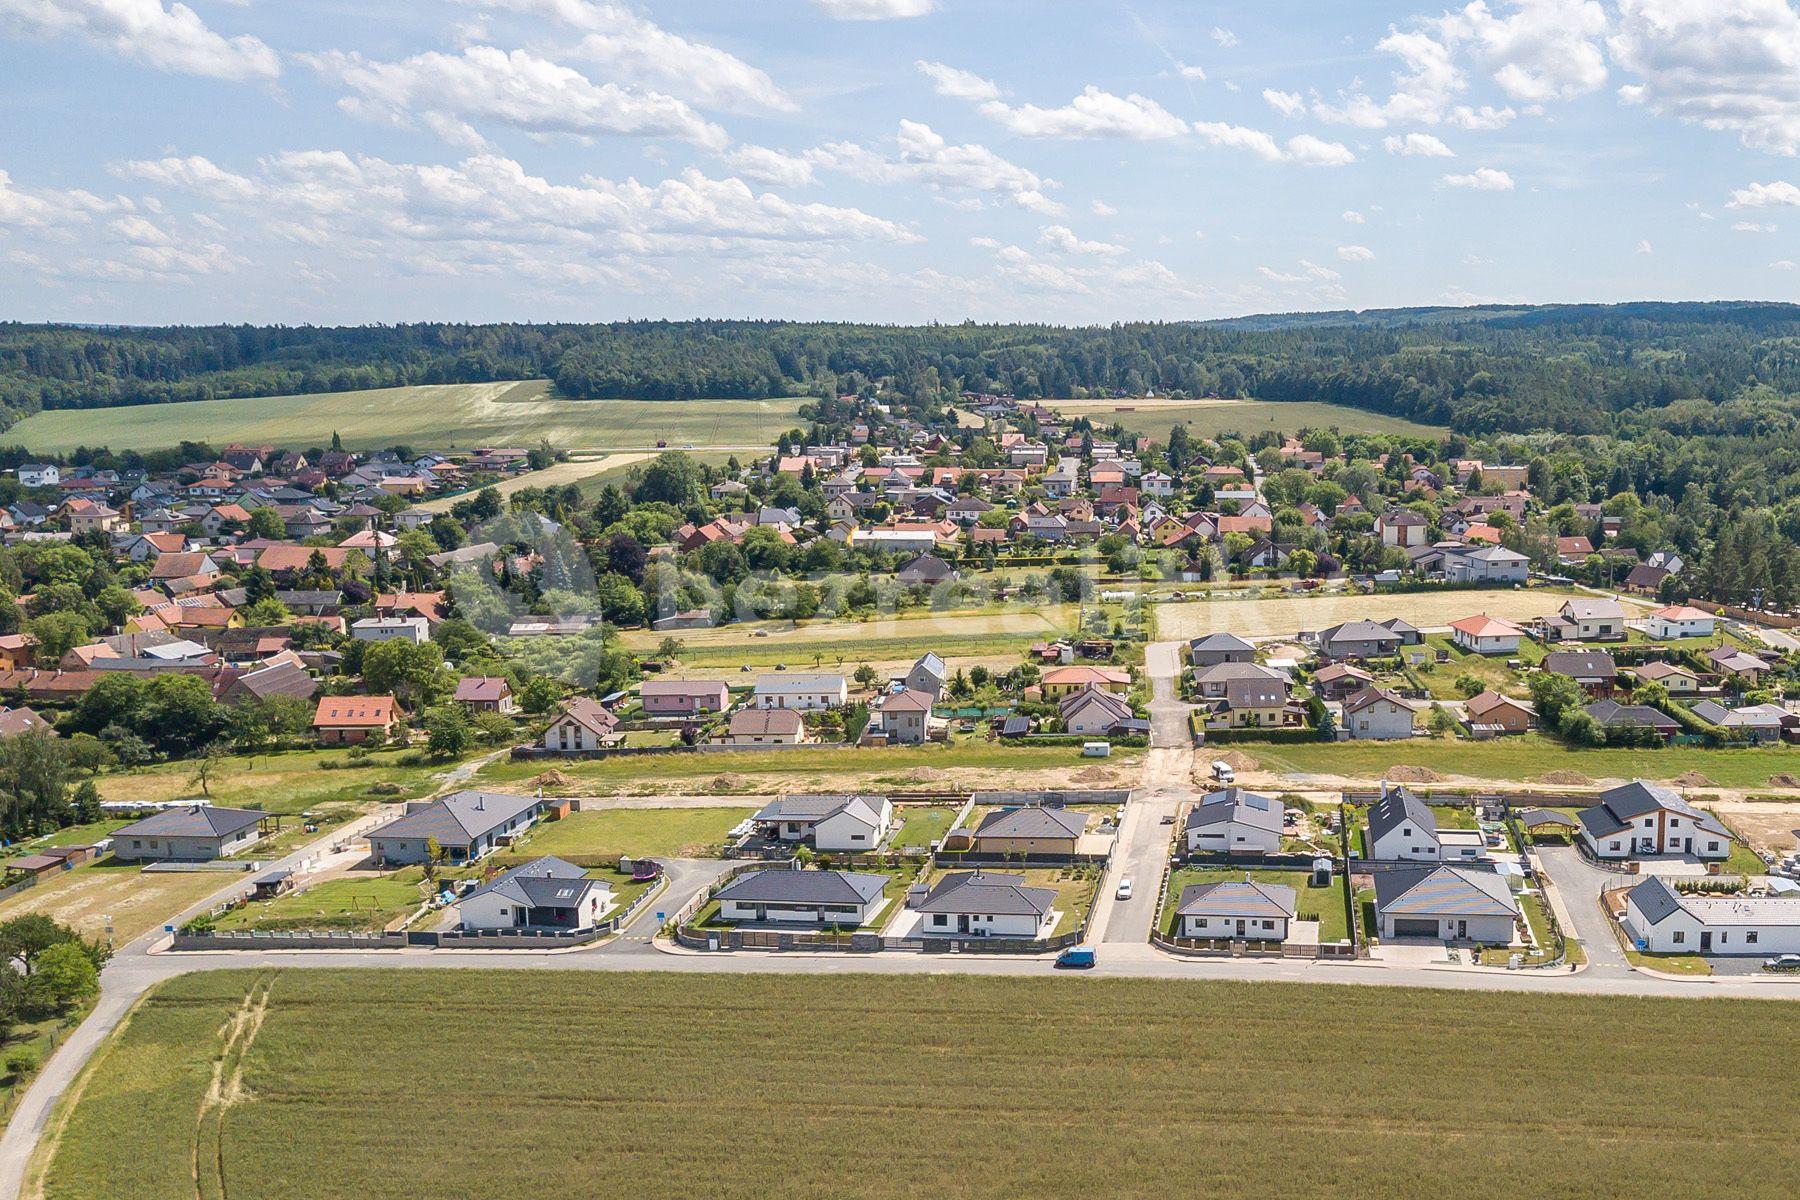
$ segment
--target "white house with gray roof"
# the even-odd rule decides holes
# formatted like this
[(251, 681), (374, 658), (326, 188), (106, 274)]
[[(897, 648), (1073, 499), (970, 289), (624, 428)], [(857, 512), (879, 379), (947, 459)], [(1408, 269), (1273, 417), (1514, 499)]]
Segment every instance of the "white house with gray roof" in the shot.
[(1688, 854), (1704, 860), (1723, 860), (1731, 854), (1731, 834), (1717, 818), (1689, 804), (1673, 789), (1636, 780), (1600, 793), (1597, 804), (1577, 812), (1582, 842), (1595, 857), (1614, 861), (1670, 854)]
[(369, 833), (371, 856), (379, 865), (408, 865), (431, 861), (431, 844), (435, 842), (447, 862), (475, 861), (533, 824), (550, 808), (562, 806), (563, 801), (515, 794), (465, 790), (412, 808), (403, 816)]
[(1297, 916), (1296, 891), (1290, 886), (1247, 879), (1196, 884), (1183, 888), (1176, 905), (1178, 935), (1183, 937), (1233, 939), (1280, 942), (1287, 938), (1290, 922)]
[(462, 898), (458, 905), (460, 924), (464, 930), (495, 931), (522, 929), (586, 930), (595, 927), (613, 905), (614, 891), (608, 882), (588, 876), (586, 870), (556, 857), (544, 857), (508, 870)]
[(1621, 925), (1639, 950), (1654, 953), (1696, 953), (1726, 955), (1771, 955), (1800, 952), (1800, 896), (1681, 895), (1663, 877), (1652, 875), (1627, 892)]
[(807, 842), (819, 851), (868, 851), (877, 848), (895, 823), (892, 803), (883, 795), (807, 794), (782, 796), (759, 811), (752, 818), (766, 836), (777, 840), (796, 843)]
[(935, 937), (989, 936), (1034, 939), (1048, 936), (1058, 920), (1055, 910), (1056, 890), (1027, 885), (1023, 875), (975, 871), (946, 873), (912, 908), (922, 917), (914, 929), (914, 936)]
[(1385, 862), (1477, 861), (1487, 856), (1485, 837), (1479, 829), (1440, 829), (1434, 811), (1405, 786), (1386, 788), (1384, 794), (1368, 811), (1366, 841), (1369, 860)]
[(720, 905), (719, 920), (730, 922), (778, 923), (853, 928), (867, 923), (885, 906), (884, 889), (889, 881), (888, 875), (839, 871), (772, 869), (747, 872), (728, 882), (714, 897)]
[(1185, 844), (1189, 853), (1204, 852), (1235, 854), (1272, 854), (1278, 852), (1283, 829), (1284, 806), (1275, 799), (1234, 787), (1206, 794), (1190, 812), (1184, 825)]
[(1498, 945), (1510, 944), (1515, 937), (1518, 909), (1506, 878), (1490, 870), (1438, 865), (1377, 870), (1374, 874), (1379, 935), (1383, 940), (1414, 938)]
[(112, 834), (113, 856), (122, 861), (205, 861), (226, 857), (251, 846), (265, 834), (270, 814), (259, 810), (224, 808), (198, 804), (166, 809), (144, 819), (121, 827)]
[(778, 673), (759, 676), (755, 682), (752, 704), (759, 709), (787, 709), (810, 711), (844, 707), (848, 701), (847, 679), (842, 674)]

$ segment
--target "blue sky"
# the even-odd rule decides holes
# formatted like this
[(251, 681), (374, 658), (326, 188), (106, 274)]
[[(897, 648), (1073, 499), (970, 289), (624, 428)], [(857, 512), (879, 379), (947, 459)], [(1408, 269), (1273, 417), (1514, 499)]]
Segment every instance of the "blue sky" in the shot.
[(1323, 0), (1229, 3), (1026, 0), (411, 0), (0, 0), (0, 318), (143, 323), (566, 320), (715, 316), (894, 321), (1195, 319), (1263, 311), (1482, 302), (1800, 297), (1800, 15), (1788, 0), (1478, 0), (1446, 6)]

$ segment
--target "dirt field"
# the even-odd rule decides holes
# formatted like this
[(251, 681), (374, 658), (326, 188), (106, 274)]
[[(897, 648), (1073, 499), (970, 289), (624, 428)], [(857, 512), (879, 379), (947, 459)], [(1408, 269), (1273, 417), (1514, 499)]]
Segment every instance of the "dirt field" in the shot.
[(1800, 838), (1800, 802), (1790, 804), (1744, 801), (1717, 805), (1719, 815), (1755, 849), (1785, 855), (1794, 851)]
[(113, 941), (120, 945), (167, 920), (170, 916), (243, 876), (216, 872), (173, 872), (144, 874), (134, 865), (89, 865), (56, 875), (0, 904), (0, 921), (31, 913), (44, 913), (90, 937), (105, 937), (109, 918), (113, 927)]
[[(510, 478), (496, 485), (495, 490), (504, 497), (526, 488), (548, 488), (581, 483), (591, 477), (651, 459), (655, 453), (645, 451), (573, 458), (554, 464), (546, 469)], [(431, 499), (416, 506), (426, 512), (446, 512), (465, 496), (459, 496)]]
[(1072, 626), (1075, 616), (1073, 606), (1059, 605), (1032, 609), (1020, 607), (1003, 611), (923, 613), (874, 618), (869, 621), (827, 619), (810, 621), (752, 621), (702, 629), (666, 631), (627, 630), (620, 633), (621, 644), (630, 649), (653, 649), (668, 635), (692, 649), (727, 646), (815, 648), (821, 644), (868, 643), (898, 639), (916, 639), (920, 653), (933, 648), (931, 639), (945, 637), (1042, 637), (1061, 633)]
[(1155, 609), (1159, 637), (1170, 639), (1185, 639), (1225, 630), (1245, 637), (1259, 638), (1289, 635), (1301, 630), (1316, 631), (1347, 620), (1401, 618), (1422, 629), (1441, 627), (1464, 616), (1480, 613), (1521, 621), (1555, 612), (1573, 593), (1544, 589), (1495, 589), (1376, 596), (1360, 595), (1310, 596), (1248, 601), (1201, 601), (1161, 604)]
[(1070, 416), (1087, 415), (1098, 427), (1119, 423), (1127, 429), (1164, 442), (1174, 424), (1184, 424), (1194, 436), (1212, 437), (1229, 431), (1249, 435), (1265, 429), (1294, 435), (1302, 428), (1334, 428), (1345, 433), (1400, 434), (1422, 436), (1441, 434), (1442, 429), (1379, 413), (1323, 403), (1216, 399), (1198, 400), (1122, 399), (1114, 400), (1048, 400), (1044, 404)]

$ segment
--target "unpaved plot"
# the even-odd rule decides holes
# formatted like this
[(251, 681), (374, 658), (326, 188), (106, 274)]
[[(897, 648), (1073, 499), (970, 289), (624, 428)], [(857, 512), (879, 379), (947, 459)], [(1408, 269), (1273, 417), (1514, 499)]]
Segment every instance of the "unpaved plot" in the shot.
[(1756, 850), (1771, 852), (1779, 856), (1793, 852), (1800, 837), (1800, 796), (1793, 803), (1783, 804), (1760, 801), (1738, 801), (1722, 802), (1712, 806), (1726, 822)]
[(1422, 629), (1440, 628), (1464, 616), (1482, 613), (1520, 622), (1556, 612), (1572, 595), (1568, 592), (1534, 589), (1494, 589), (1373, 596), (1365, 595), (1306, 596), (1237, 601), (1195, 601), (1160, 604), (1156, 609), (1157, 628), (1161, 637), (1186, 639), (1224, 630), (1249, 638), (1289, 636), (1299, 631), (1317, 631), (1345, 621), (1365, 618), (1378, 620), (1399, 617)]
[(751, 621), (707, 628), (670, 631), (627, 630), (620, 633), (621, 644), (630, 649), (651, 649), (670, 636), (686, 647), (800, 645), (893, 639), (917, 639), (920, 655), (930, 648), (933, 637), (998, 635), (1017, 636), (1058, 635), (1073, 622), (1073, 605), (1052, 605), (1034, 609), (1018, 608), (999, 611), (926, 613), (901, 617), (877, 617), (868, 621), (833, 619), (798, 621)]
[[(602, 472), (649, 460), (654, 456), (652, 452), (630, 452), (570, 459), (556, 463), (543, 470), (523, 473), (492, 485), (503, 498), (526, 488), (552, 488), (580, 482)], [(459, 501), (468, 497), (460, 494), (425, 501), (416, 506), (422, 511), (434, 513), (447, 512)]]
[(114, 942), (121, 945), (242, 876), (219, 872), (141, 872), (134, 866), (87, 865), (55, 875), (0, 904), (0, 921), (31, 913), (42, 913), (75, 928), (85, 937), (104, 937), (110, 919)]

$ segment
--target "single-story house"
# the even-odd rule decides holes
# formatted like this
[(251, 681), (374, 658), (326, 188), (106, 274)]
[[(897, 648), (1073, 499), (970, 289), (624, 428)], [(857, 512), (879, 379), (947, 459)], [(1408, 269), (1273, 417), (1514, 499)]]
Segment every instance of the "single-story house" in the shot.
[(477, 860), (551, 812), (561, 814), (569, 808), (566, 800), (506, 793), (465, 790), (428, 802), (413, 802), (406, 814), (370, 832), (369, 839), (372, 860), (381, 865), (408, 865), (431, 861), (431, 844), (435, 842), (445, 862), (462, 863)]
[(206, 861), (230, 856), (252, 845), (269, 830), (270, 814), (260, 810), (237, 809), (198, 804), (166, 809), (115, 830), (111, 836), (113, 857), (129, 862), (165, 860), (180, 861)]
[(1629, 670), (1639, 682), (1657, 682), (1662, 684), (1671, 696), (1697, 694), (1703, 685), (1700, 675), (1684, 665), (1659, 661), (1641, 663)]
[(1375, 678), (1372, 673), (1344, 662), (1334, 662), (1321, 667), (1313, 676), (1313, 687), (1321, 698), (1330, 701), (1339, 701), (1374, 684)]
[(1327, 628), (1318, 634), (1319, 653), (1324, 657), (1332, 659), (1363, 659), (1393, 656), (1402, 643), (1402, 636), (1385, 625), (1369, 620), (1355, 620)]
[(951, 872), (939, 879), (913, 907), (923, 917), (916, 928), (916, 936), (931, 937), (987, 936), (1035, 939), (1047, 936), (1054, 925), (1056, 892), (1051, 888), (1028, 886), (1023, 875), (977, 871)]
[(1184, 825), (1185, 844), (1189, 852), (1218, 852), (1230, 854), (1273, 854), (1279, 850), (1284, 824), (1284, 807), (1278, 800), (1234, 787), (1206, 794), (1190, 811)]
[(454, 701), (461, 704), (470, 712), (487, 712), (509, 715), (516, 711), (516, 704), (509, 682), (503, 677), (472, 677), (459, 680), (453, 696)]
[(1518, 653), (1520, 640), (1527, 632), (1511, 621), (1479, 613), (1451, 623), (1452, 642), (1463, 650), (1485, 655), (1509, 655)]
[(848, 682), (842, 674), (778, 673), (761, 675), (755, 681), (752, 704), (758, 709), (789, 709), (807, 711), (844, 707), (848, 701)]
[(1611, 654), (1604, 651), (1581, 651), (1559, 650), (1546, 654), (1541, 664), (1542, 670), (1571, 678), (1590, 695), (1605, 698), (1613, 693), (1618, 675), (1618, 667)]
[(1192, 666), (1207, 667), (1225, 663), (1248, 663), (1254, 660), (1255, 646), (1237, 635), (1225, 632), (1218, 632), (1193, 639), (1189, 642), (1189, 655)]
[(1076, 810), (1035, 805), (1021, 807), (996, 809), (984, 815), (973, 833), (973, 849), (979, 854), (1013, 854), (1073, 856), (1088, 822), (1088, 815)]
[(500, 931), (516, 929), (584, 930), (593, 928), (612, 905), (614, 893), (608, 882), (588, 876), (585, 869), (555, 857), (543, 857), (504, 872), (461, 899), (458, 906), (461, 929), (475, 931)]
[(323, 696), (318, 699), (312, 726), (321, 745), (348, 745), (362, 743), (378, 732), (384, 738), (391, 734), (398, 719), (397, 705), (394, 696), (370, 696), (343, 695), (339, 696)]
[(1637, 728), (1649, 728), (1666, 741), (1680, 732), (1681, 726), (1675, 720), (1659, 710), (1646, 705), (1622, 703), (1606, 698), (1585, 706), (1584, 711), (1594, 718), (1603, 728), (1610, 731)]
[(787, 842), (811, 842), (815, 849), (823, 851), (867, 851), (877, 848), (894, 824), (893, 808), (887, 797), (879, 795), (784, 795), (754, 814), (753, 819), (767, 837)]
[(1184, 887), (1177, 900), (1178, 935), (1193, 938), (1212, 938), (1280, 942), (1287, 938), (1290, 923), (1297, 915), (1296, 891), (1291, 886), (1257, 881), (1247, 878), (1243, 880), (1195, 884)]
[(1490, 870), (1438, 865), (1376, 871), (1374, 876), (1379, 935), (1382, 939), (1415, 938), (1497, 945), (1510, 944), (1514, 939), (1519, 911), (1506, 878)]
[(888, 875), (839, 871), (768, 869), (742, 873), (715, 893), (721, 921), (796, 924), (850, 928), (866, 924), (885, 906), (884, 891), (890, 879)]
[(1643, 632), (1651, 638), (1662, 640), (1713, 636), (1716, 622), (1714, 614), (1689, 605), (1674, 605), (1655, 610), (1646, 617), (1643, 624)]
[(1582, 841), (1597, 858), (1619, 860), (1666, 854), (1691, 854), (1705, 860), (1723, 860), (1731, 854), (1731, 834), (1717, 818), (1690, 804), (1672, 789), (1636, 780), (1601, 792), (1597, 804), (1577, 812)]
[(699, 679), (691, 680), (665, 679), (649, 679), (640, 684), (639, 697), (646, 714), (652, 716), (687, 716), (710, 712), (722, 712), (729, 704), (728, 684), (720, 680)]
[(1481, 727), (1483, 731), (1509, 734), (1526, 732), (1534, 726), (1536, 721), (1535, 711), (1530, 702), (1512, 698), (1488, 689), (1465, 701), (1465, 712), (1471, 727)]
[(799, 712), (792, 709), (775, 708), (771, 709), (743, 709), (733, 713), (728, 720), (726, 733), (718, 739), (720, 744), (739, 746), (778, 745), (796, 745), (806, 743), (809, 738), (804, 721)]
[(574, 697), (564, 702), (561, 711), (546, 728), (542, 745), (548, 750), (571, 753), (598, 750), (614, 738), (619, 718), (597, 701), (586, 697)]
[(1053, 668), (1044, 672), (1039, 682), (1046, 699), (1058, 699), (1090, 687), (1122, 695), (1130, 689), (1130, 674), (1128, 669), (1081, 665), (1069, 665)]
[(1638, 949), (1653, 953), (1694, 953), (1728, 955), (1771, 955), (1800, 952), (1800, 898), (1790, 896), (1682, 895), (1661, 876), (1652, 875), (1628, 891), (1621, 924)]

